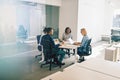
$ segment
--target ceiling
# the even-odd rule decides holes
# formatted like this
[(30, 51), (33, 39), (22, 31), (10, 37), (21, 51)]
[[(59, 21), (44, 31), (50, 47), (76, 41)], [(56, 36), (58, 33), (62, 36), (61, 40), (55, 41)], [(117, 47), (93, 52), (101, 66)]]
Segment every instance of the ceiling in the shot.
[(120, 9), (120, 0), (109, 0), (110, 4), (115, 8)]

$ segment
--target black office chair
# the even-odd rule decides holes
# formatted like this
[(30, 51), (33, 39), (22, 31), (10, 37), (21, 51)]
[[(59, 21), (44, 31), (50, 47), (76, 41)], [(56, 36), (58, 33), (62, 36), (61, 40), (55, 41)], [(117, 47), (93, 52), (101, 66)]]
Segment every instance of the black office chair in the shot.
[[(80, 57), (79, 62), (81, 62), (85, 60), (84, 56), (88, 56), (92, 54), (92, 48), (90, 44), (92, 39), (88, 39), (85, 43), (85, 46), (81, 48), (81, 52), (78, 51), (78, 53)], [(79, 48), (78, 47), (78, 49), (79, 49)]]
[[(49, 69), (51, 72), (52, 64), (54, 64), (54, 62), (56, 62), (58, 58), (57, 58), (55, 53), (54, 55), (52, 49), (53, 51), (53, 49), (50, 42), (49, 41), (49, 40), (44, 39), (42, 43), (44, 56), (44, 61), (41, 65), (41, 69), (43, 66), (44, 65), (49, 64), (50, 66), (49, 65)], [(62, 65), (58, 66), (61, 67), (61, 66)]]
[(41, 51), (41, 54), (36, 55), (35, 58), (40, 57), (38, 56), (42, 56), (42, 45), (41, 46), (40, 41), (41, 35), (37, 35), (36, 38), (37, 38), (37, 42), (38, 46), (37, 47), (39, 51), (40, 53)]
[[(64, 49), (66, 50), (66, 54), (67, 54), (69, 58), (71, 54), (70, 51), (71, 49)], [(73, 49), (73, 54), (72, 52), (73, 56), (75, 53), (75, 49)]]

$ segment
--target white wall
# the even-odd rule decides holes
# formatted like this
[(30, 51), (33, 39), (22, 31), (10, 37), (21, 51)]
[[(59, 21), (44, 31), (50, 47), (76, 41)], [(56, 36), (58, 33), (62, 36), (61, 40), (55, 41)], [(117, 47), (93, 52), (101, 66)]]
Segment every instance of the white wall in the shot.
[(60, 8), (60, 12), (59, 23), (59, 38), (61, 38), (62, 34), (63, 34), (66, 27), (70, 27), (72, 31), (73, 39), (76, 40), (77, 40), (77, 25), (78, 11), (78, 0), (62, 0), (62, 4)]
[(57, 6), (61, 6), (61, 1), (63, 0), (46, 0), (46, 4), (51, 5)]
[(92, 41), (95, 42), (100, 40), (101, 39), (101, 35), (102, 35), (104, 31), (104, 26), (105, 28), (104, 23), (104, 14), (105, 0), (79, 0), (79, 4), (78, 8), (79, 6), (78, 19), (78, 27), (77, 40), (80, 41), (81, 41), (82, 36), (80, 34), (80, 29), (84, 27), (85, 28), (87, 29), (88, 35), (90, 37), (92, 37)]
[(20, 0), (23, 1), (34, 2), (42, 4), (45, 4), (57, 6), (61, 6), (61, 0)]

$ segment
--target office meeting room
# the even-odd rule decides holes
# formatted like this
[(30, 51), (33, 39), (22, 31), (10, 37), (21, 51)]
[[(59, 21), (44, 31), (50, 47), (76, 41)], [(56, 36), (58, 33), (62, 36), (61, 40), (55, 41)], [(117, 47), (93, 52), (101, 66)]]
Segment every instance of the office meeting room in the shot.
[(120, 80), (120, 0), (0, 0), (0, 80)]

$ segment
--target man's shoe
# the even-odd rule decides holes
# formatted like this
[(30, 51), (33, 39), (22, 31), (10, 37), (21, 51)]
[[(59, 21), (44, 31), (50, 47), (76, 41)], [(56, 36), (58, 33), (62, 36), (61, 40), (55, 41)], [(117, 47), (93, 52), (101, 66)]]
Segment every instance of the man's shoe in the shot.
[(65, 65), (65, 63), (58, 62), (58, 65)]
[(65, 63), (60, 63), (60, 65), (65, 65)]
[(80, 63), (86, 60), (84, 59), (80, 59), (76, 62)]

